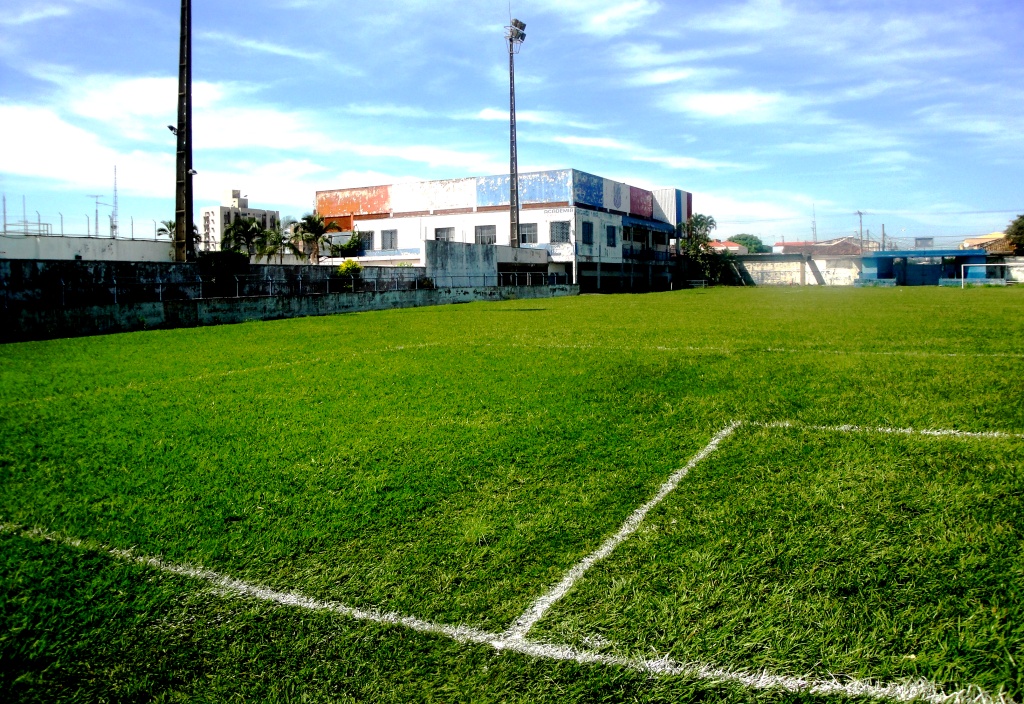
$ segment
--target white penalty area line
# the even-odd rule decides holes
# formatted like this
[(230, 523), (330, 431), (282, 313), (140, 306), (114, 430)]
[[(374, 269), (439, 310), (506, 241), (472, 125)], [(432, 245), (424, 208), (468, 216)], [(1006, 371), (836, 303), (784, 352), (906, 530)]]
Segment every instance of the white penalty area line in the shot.
[(744, 421), (734, 421), (717, 433), (705, 447), (701, 450), (682, 468), (673, 473), (661, 486), (655, 496), (631, 514), (614, 535), (610, 537), (596, 550), (585, 557), (570, 569), (560, 581), (537, 599), (512, 625), (506, 632), (508, 638), (522, 638), (546, 613), (555, 603), (564, 597), (594, 564), (607, 557), (623, 542), (636, 532), (647, 514), (678, 486), (679, 482), (699, 463), (716, 450), (721, 443), (743, 425), (766, 428), (806, 429), (816, 431), (849, 433), (854, 432), (871, 432), (889, 434), (993, 439), (1002, 438), (1024, 438), (1024, 435), (996, 432), (976, 432), (953, 430), (917, 430), (908, 428), (869, 427), (853, 425), (830, 426), (812, 425), (803, 425), (787, 421), (768, 423)]
[(824, 425), (806, 425), (789, 421), (778, 422), (747, 422), (750, 426), (764, 428), (804, 429), (813, 431), (845, 433), (869, 433), (920, 436), (989, 439), (1024, 439), (1024, 433), (1014, 433), (998, 431), (967, 431), (952, 429), (923, 429), (849, 425), (828, 426)]
[[(81, 549), (106, 553), (116, 558), (168, 574), (207, 582), (220, 596), (248, 598), (274, 605), (335, 614), (355, 620), (381, 625), (402, 627), (425, 634), (441, 636), (460, 643), (484, 645), (499, 651), (508, 651), (534, 658), (618, 667), (655, 676), (682, 676), (712, 683), (733, 684), (756, 690), (780, 690), (818, 695), (841, 695), (903, 702), (926, 701), (935, 704), (1013, 704), (1011, 700), (1002, 695), (995, 697), (975, 687), (948, 693), (927, 680), (903, 683), (881, 683), (865, 680), (835, 678), (819, 680), (808, 678), (776, 675), (766, 672), (744, 672), (702, 663), (677, 662), (667, 658), (653, 659), (619, 657), (565, 645), (531, 641), (519, 636), (511, 637), (506, 633), (493, 633), (466, 626), (451, 626), (390, 612), (352, 607), (337, 602), (315, 599), (296, 592), (286, 592), (248, 583), (199, 567), (171, 562), (158, 558), (137, 555), (133, 552), (17, 525), (0, 523), (0, 532), (36, 541), (48, 541)], [(719, 442), (739, 426), (736, 422), (717, 435)]]
[(707, 445), (694, 456), (685, 466), (674, 473), (663, 483), (654, 497), (633, 512), (614, 535), (610, 537), (596, 550), (585, 557), (568, 571), (562, 580), (539, 598), (520, 616), (506, 632), (506, 636), (511, 639), (522, 638), (544, 615), (553, 605), (568, 593), (579, 579), (596, 563), (611, 554), (615, 548), (634, 534), (650, 510), (657, 506), (666, 496), (674, 490), (691, 469), (717, 449), (720, 443), (732, 434), (743, 422), (735, 421), (716, 434)]

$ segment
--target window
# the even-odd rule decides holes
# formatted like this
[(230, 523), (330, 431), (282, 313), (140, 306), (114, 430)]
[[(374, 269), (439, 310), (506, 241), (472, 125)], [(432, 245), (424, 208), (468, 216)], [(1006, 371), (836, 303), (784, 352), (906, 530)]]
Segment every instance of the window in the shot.
[(606, 226), (607, 244), (608, 247), (617, 247), (616, 234), (616, 226), (610, 225)]
[(397, 230), (383, 230), (381, 233), (381, 249), (387, 250), (392, 249), (397, 249), (398, 245), (398, 234)]
[(594, 231), (593, 223), (585, 220), (582, 224), (582, 236), (581, 241), (583, 245), (593, 245), (593, 229)]
[(492, 225), (488, 225), (484, 226), (475, 226), (475, 240), (476, 244), (485, 244), (492, 245), (496, 243), (496, 226)]
[(434, 239), (438, 241), (453, 241), (454, 237), (454, 227), (446, 227), (444, 228), (435, 228), (434, 233)]
[(359, 234), (361, 242), (361, 249), (365, 251), (374, 249), (374, 231), (361, 231)]
[(570, 222), (567, 221), (550, 222), (550, 243), (568, 243), (570, 240)]
[(538, 234), (537, 224), (519, 224), (520, 238), (520, 242), (527, 244), (536, 244), (538, 241)]

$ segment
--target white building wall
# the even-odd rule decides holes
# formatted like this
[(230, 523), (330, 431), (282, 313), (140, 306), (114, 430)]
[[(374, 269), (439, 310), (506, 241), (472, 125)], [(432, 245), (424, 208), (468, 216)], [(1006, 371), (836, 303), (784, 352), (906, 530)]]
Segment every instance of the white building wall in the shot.
[(86, 261), (119, 261), (168, 262), (174, 260), (173, 245), (169, 239), (157, 240), (136, 240), (52, 235), (48, 236), (29, 236), (8, 234), (0, 238), (0, 258), (13, 259), (68, 260), (79, 258)]
[[(385, 230), (397, 230), (398, 250), (422, 250), (424, 241), (436, 239), (436, 230), (442, 228), (452, 228), (452, 242), (474, 244), (476, 240), (476, 226), (495, 226), (496, 244), (510, 246), (510, 224), (507, 210), (489, 210), (481, 212), (430, 215), (409, 217), (395, 217), (380, 219), (355, 219), (355, 228), (362, 233), (373, 232), (373, 249), (381, 249), (381, 233)], [(534, 244), (526, 244), (523, 248), (544, 248), (550, 251), (553, 259), (560, 261), (573, 261), (572, 243), (575, 237), (576, 208), (554, 208), (550, 209), (526, 209), (521, 212), (520, 219), (521, 224), (537, 224), (538, 242)], [(550, 245), (550, 227), (552, 222), (570, 222), (570, 243)], [(621, 217), (593, 212), (594, 216), (603, 214), (606, 218), (617, 219), (621, 238)]]
[(196, 245), (198, 251), (219, 251), (224, 228), (226, 223), (232, 223), (239, 219), (253, 218), (265, 228), (269, 229), (280, 225), (280, 211), (272, 211), (247, 207), (247, 200), (236, 196), (235, 200), (241, 207), (223, 205), (219, 206), (202, 208), (197, 226), (199, 231), (199, 240)]

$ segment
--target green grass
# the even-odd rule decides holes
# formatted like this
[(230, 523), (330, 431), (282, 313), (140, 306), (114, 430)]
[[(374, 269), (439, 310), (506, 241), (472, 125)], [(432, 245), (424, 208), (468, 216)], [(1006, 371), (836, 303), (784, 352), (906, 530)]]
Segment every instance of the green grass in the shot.
[[(734, 289), (465, 305), (12, 345), (0, 348), (0, 520), (215, 570), (239, 579), (349, 604), (499, 631), (608, 535), (718, 430), (733, 419), (1023, 432), (1024, 290), (738, 290)], [(834, 673), (895, 679), (925, 676), (955, 687), (977, 684), (1020, 694), (1021, 612), (1021, 442), (925, 440), (746, 429), (692, 473), (638, 534), (598, 567), (540, 623), (535, 633), (567, 642), (603, 634), (622, 651), (794, 674)], [(654, 680), (619, 668), (546, 662), (415, 633), (217, 595), (199, 583), (114, 560), (105, 553), (5, 535), (1, 550), (0, 692), (32, 699), (346, 700), (564, 700), (801, 699), (674, 677)], [(722, 585), (743, 584), (748, 590), (692, 589), (698, 540), (716, 515), (730, 527), (733, 543), (766, 525), (787, 528), (779, 548), (794, 569), (771, 568), (758, 539), (740, 561), (718, 541), (704, 550)], [(963, 559), (979, 559), (968, 586), (937, 578), (905, 584), (885, 578), (908, 554), (919, 573), (945, 575)], [(827, 488), (852, 476), (849, 513), (817, 521)], [(877, 485), (900, 491), (915, 520), (879, 499)], [(732, 600), (704, 619), (684, 618), (727, 591)], [(837, 602), (852, 570), (871, 586)], [(832, 536), (858, 549), (813, 552)], [(731, 498), (752, 481), (751, 511)], [(664, 516), (686, 509), (690, 517), (669, 531)], [(946, 513), (945, 491), (963, 512)]]
[(772, 429), (742, 430), (691, 476), (684, 490), (674, 494), (649, 515), (642, 531), (578, 584), (573, 598), (558, 604), (542, 624), (543, 637), (582, 645), (596, 636), (620, 654), (668, 653), (678, 660), (714, 662), (740, 669), (766, 669), (779, 674), (827, 676), (831, 673), (890, 680), (924, 677), (954, 690), (974, 684), (1020, 697), (1021, 672), (1015, 658), (1024, 642), (1024, 556), (1020, 549), (1024, 526), (1024, 441), (918, 437)]

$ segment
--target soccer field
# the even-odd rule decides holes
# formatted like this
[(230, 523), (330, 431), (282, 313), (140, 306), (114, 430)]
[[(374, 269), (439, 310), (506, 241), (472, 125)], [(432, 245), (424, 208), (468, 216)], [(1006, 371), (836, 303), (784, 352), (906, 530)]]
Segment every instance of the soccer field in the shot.
[(0, 355), (0, 699), (24, 701), (715, 701), (1021, 700), (1024, 690), (1024, 289), (722, 289), (474, 304), (8, 345)]

